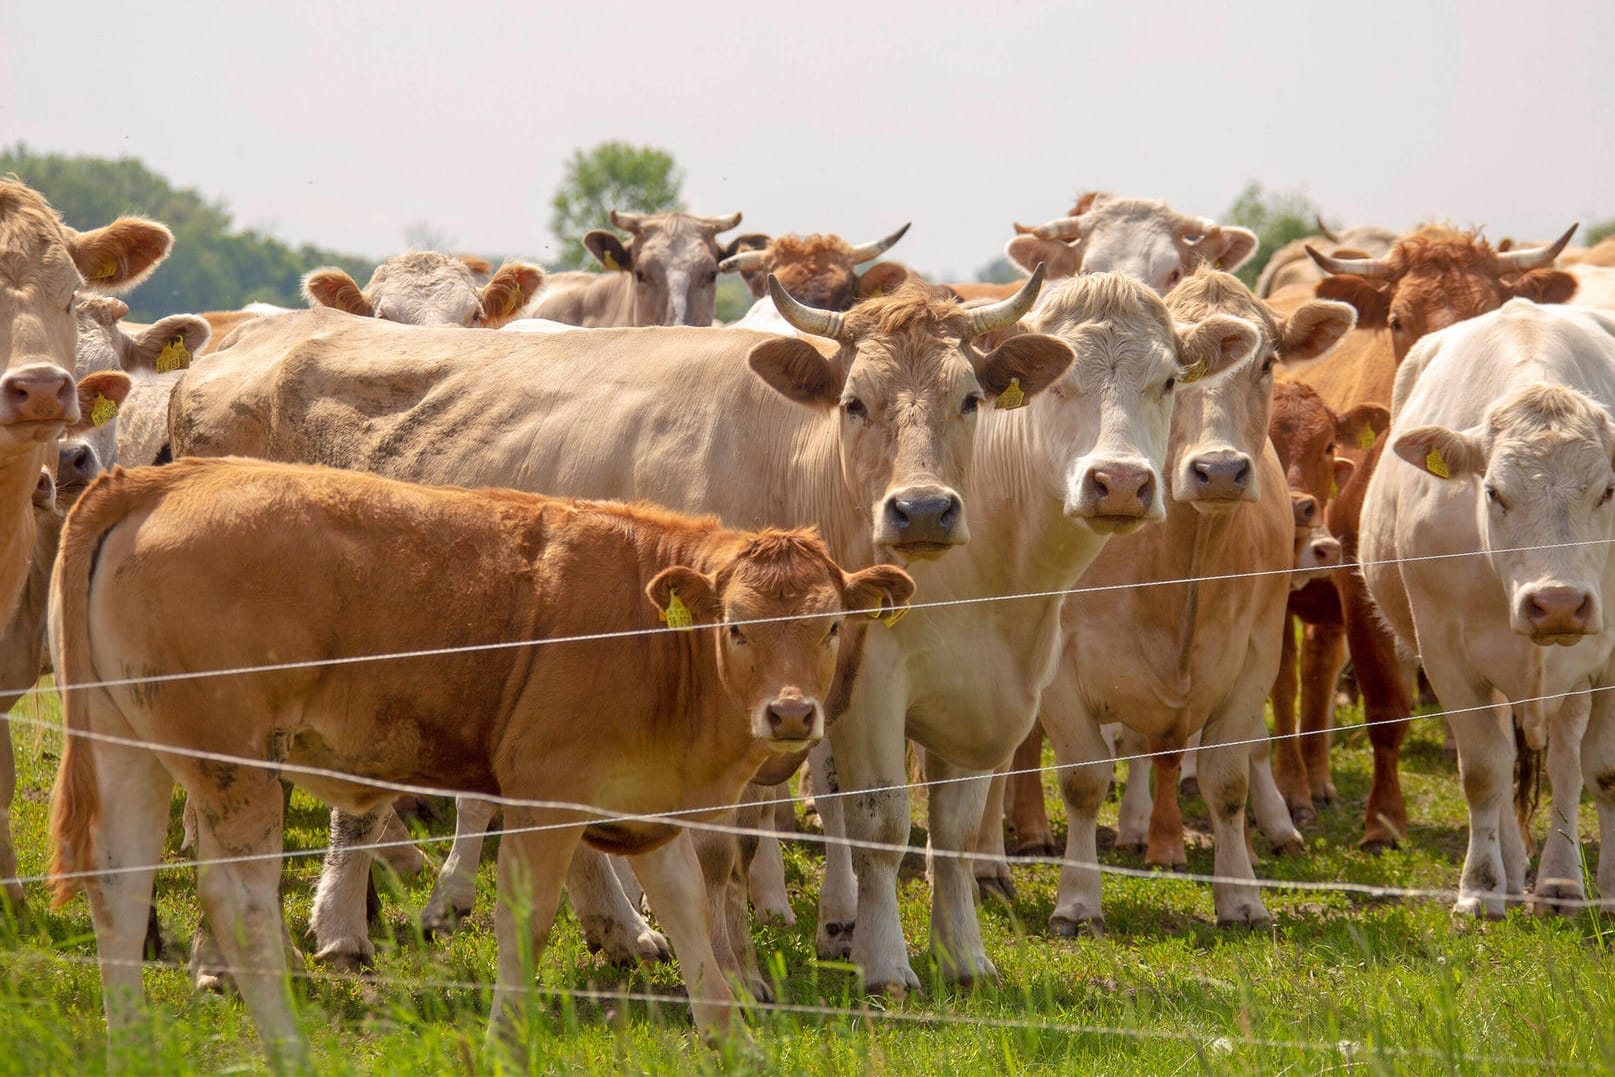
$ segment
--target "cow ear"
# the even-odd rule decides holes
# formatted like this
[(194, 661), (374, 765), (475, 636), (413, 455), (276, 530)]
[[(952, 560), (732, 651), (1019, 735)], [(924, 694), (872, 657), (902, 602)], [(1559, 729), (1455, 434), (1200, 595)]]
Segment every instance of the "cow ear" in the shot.
[(1577, 279), (1564, 271), (1552, 269), (1535, 269), (1524, 273), (1514, 280), (1505, 284), (1507, 291), (1515, 297), (1525, 298), (1540, 304), (1560, 304), (1568, 302), (1577, 289)]
[(628, 271), (634, 268), (633, 257), (614, 233), (598, 229), (587, 232), (583, 239), (584, 245), (602, 266), (608, 271)]
[(1259, 239), (1252, 230), (1236, 226), (1218, 226), (1195, 249), (1216, 269), (1232, 273), (1250, 259), (1256, 252), (1259, 246)]
[(204, 318), (196, 315), (181, 314), (165, 317), (131, 339), (130, 354), (122, 357), (125, 370), (154, 370), (160, 372), (188, 369), (192, 359), (211, 337), (211, 327)]
[(302, 291), (311, 306), (321, 306), (339, 310), (362, 317), (374, 317), (374, 309), (349, 274), (337, 267), (320, 267), (308, 273), (302, 282)]
[(871, 267), (858, 278), (858, 295), (860, 299), (883, 295), (894, 291), (910, 279), (911, 271), (901, 263), (883, 262)]
[(1361, 328), (1384, 328), (1387, 323), (1393, 284), (1388, 281), (1367, 279), (1353, 274), (1331, 275), (1316, 283), (1314, 293), (1317, 298), (1347, 303), (1357, 311), (1357, 326)]
[(719, 245), (718, 259), (720, 262), (741, 252), (752, 250), (766, 250), (772, 240), (769, 235), (761, 233), (745, 233), (734, 237), (726, 244)]
[(1460, 432), (1437, 426), (1424, 426), (1408, 431), (1398, 436), (1392, 446), (1397, 455), (1424, 472), (1440, 479), (1461, 478), (1480, 473), (1485, 467), (1485, 454), (1478, 437), (1467, 432)]
[(748, 364), (755, 373), (778, 392), (797, 403), (822, 408), (838, 407), (845, 379), (839, 365), (839, 346), (828, 340), (790, 337), (774, 337), (753, 347), (748, 356)]
[(1045, 239), (1029, 234), (1015, 236), (1006, 244), (1005, 252), (1008, 259), (1029, 273), (1034, 271), (1040, 263), (1045, 265), (1046, 280), (1075, 275), (1079, 264), (1077, 256), (1071, 244), (1059, 239)]
[(1356, 406), (1336, 417), (1335, 426), (1337, 442), (1362, 451), (1367, 451), (1373, 448), (1378, 439), (1389, 428), (1389, 412), (1384, 406), (1373, 403), (1364, 403)]
[(543, 269), (518, 262), (504, 264), (482, 289), (479, 296), (482, 309), (482, 327), (496, 329), (517, 317), (537, 294), (542, 285), (544, 277)]
[(1355, 464), (1350, 459), (1342, 457), (1335, 457), (1332, 462), (1334, 486), (1330, 494), (1331, 500), (1344, 490), (1355, 473)]
[(1029, 397), (1043, 390), (1063, 376), (1076, 356), (1067, 342), (1056, 337), (1034, 333), (1022, 333), (1004, 340), (978, 363), (977, 376), (983, 390), (995, 398), (1012, 389), (1012, 382), (1020, 393)]
[(65, 429), (64, 436), (71, 436), (105, 424), (116, 416), (118, 407), (122, 405), (133, 385), (129, 375), (123, 372), (110, 370), (91, 373), (78, 381), (77, 390), (80, 418)]
[(665, 622), (671, 627), (686, 627), (690, 624), (710, 624), (717, 620), (720, 612), (714, 578), (687, 567), (675, 565), (660, 572), (650, 582), (646, 590), (647, 595)]
[(862, 612), (872, 616), (892, 613), (908, 605), (915, 591), (915, 582), (906, 572), (896, 566), (881, 564), (850, 574), (843, 574), (843, 588), (845, 607), (850, 612)]
[(1245, 320), (1226, 314), (1213, 314), (1191, 326), (1179, 326), (1180, 342), (1179, 360), (1185, 371), (1180, 380), (1190, 382), (1206, 377), (1215, 377), (1245, 359), (1261, 342), (1261, 335), (1255, 326)]
[(461, 253), (453, 256), (463, 263), (472, 274), (474, 279), (486, 280), (492, 277), (494, 269), (492, 263), (485, 258), (476, 255)]
[(1346, 303), (1314, 300), (1305, 303), (1293, 312), (1289, 318), (1281, 320), (1279, 352), (1284, 360), (1311, 359), (1325, 354), (1355, 326), (1358, 312)]
[(93, 290), (108, 292), (127, 290), (143, 282), (164, 260), (172, 247), (173, 234), (161, 224), (140, 218), (121, 218), (104, 227), (86, 232), (70, 232), (70, 247), (75, 264)]

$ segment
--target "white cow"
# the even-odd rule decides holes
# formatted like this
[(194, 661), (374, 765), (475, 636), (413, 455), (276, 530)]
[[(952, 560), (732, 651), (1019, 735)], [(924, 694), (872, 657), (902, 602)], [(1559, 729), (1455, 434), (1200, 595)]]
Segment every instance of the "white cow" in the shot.
[[(1615, 634), (1605, 631), (1604, 596), (1615, 592), (1615, 316), (1515, 299), (1495, 311), (1422, 338), (1397, 371), (1388, 441), (1399, 460), (1378, 467), (1366, 493), (1359, 546), (1367, 586), (1402, 643), (1415, 648), (1444, 709), (1451, 711), (1471, 826), (1456, 912), (1500, 917), (1508, 900), (1523, 894), (1526, 855), (1509, 797), (1516, 747), (1508, 703), (1512, 703), (1532, 749), (1549, 742), (1548, 766), (1556, 815), (1544, 848), (1535, 897), (1541, 907), (1584, 896), (1575, 819), (1584, 774), (1593, 790), (1605, 846), (1615, 838), (1615, 700), (1603, 691), (1587, 696), (1545, 704), (1528, 701), (1610, 683)], [(1615, 893), (1615, 854), (1601, 856), (1597, 879), (1604, 895)]]

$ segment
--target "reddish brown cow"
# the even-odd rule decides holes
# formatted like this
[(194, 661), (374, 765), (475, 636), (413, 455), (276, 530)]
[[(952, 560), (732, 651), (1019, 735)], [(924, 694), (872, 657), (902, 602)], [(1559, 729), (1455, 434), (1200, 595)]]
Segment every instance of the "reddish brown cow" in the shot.
[(757, 299), (765, 293), (751, 282), (772, 272), (792, 296), (807, 304), (829, 310), (848, 310), (861, 299), (890, 292), (917, 275), (897, 263), (879, 263), (861, 275), (855, 267), (879, 257), (906, 234), (909, 223), (879, 241), (855, 246), (832, 234), (785, 235), (753, 245), (721, 261), (719, 272), (740, 272)]
[[(1575, 230), (1572, 226), (1553, 246), (1498, 253), (1480, 236), (1430, 225), (1400, 240), (1384, 258), (1336, 258), (1308, 252), (1331, 275), (1315, 285), (1315, 296), (1348, 302), (1358, 310), (1358, 328), (1327, 357), (1289, 376), (1314, 388), (1326, 404), (1340, 413), (1364, 403), (1389, 404), (1397, 365), (1419, 337), (1492, 310), (1515, 296), (1542, 302), (1564, 302), (1574, 293), (1575, 279), (1549, 267)], [(1408, 832), (1397, 768), (1412, 702), (1394, 640), (1377, 613), (1358, 573), (1348, 570), (1335, 573), (1335, 596), (1313, 587), (1306, 619), (1311, 623), (1301, 655), (1301, 681), (1321, 698), (1319, 719), (1303, 716), (1303, 724), (1316, 720), (1325, 728), (1333, 721), (1329, 702), (1349, 645), (1374, 755), (1374, 779), (1365, 812), (1364, 848), (1396, 846)], [(1361, 500), (1383, 446), (1377, 442), (1367, 449), (1343, 443), (1338, 448), (1357, 468), (1327, 512), (1328, 527), (1341, 541), (1345, 562), (1355, 562)], [(1323, 733), (1308, 757), (1307, 779), (1314, 799), (1327, 802), (1334, 797)], [(1281, 309), (1305, 294), (1275, 296), (1271, 302)]]

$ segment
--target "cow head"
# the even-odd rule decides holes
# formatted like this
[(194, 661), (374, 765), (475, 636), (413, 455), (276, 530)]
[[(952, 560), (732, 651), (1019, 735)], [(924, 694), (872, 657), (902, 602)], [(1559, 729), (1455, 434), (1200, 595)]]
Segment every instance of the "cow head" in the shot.
[(103, 228), (80, 233), (64, 225), (39, 194), (17, 181), (0, 180), (0, 358), (0, 450), (16, 451), (50, 442), (66, 425), (79, 419), (73, 371), (77, 339), (75, 295), (81, 289), (111, 291), (136, 286), (156, 268), (170, 250), (173, 235), (159, 224), (136, 218), (122, 218)]
[(972, 343), (977, 337), (1013, 324), (1032, 305), (1043, 282), (1039, 271), (1012, 298), (970, 310), (910, 283), (893, 294), (866, 300), (844, 314), (799, 304), (771, 277), (770, 293), (783, 319), (810, 337), (774, 337), (754, 346), (747, 361), (755, 372), (786, 398), (836, 414), (835, 431), (846, 487), (870, 513), (874, 546), (907, 558), (935, 556), (969, 540), (963, 492), (968, 483), (978, 409), (1006, 393), (1017, 401), (1035, 395), (1061, 375), (1071, 361), (1071, 348), (1061, 340), (1040, 334), (1018, 335), (983, 355)]
[(1049, 262), (1050, 273), (1118, 272), (1131, 276), (1164, 295), (1202, 264), (1232, 272), (1254, 253), (1259, 243), (1254, 233), (1244, 228), (1219, 225), (1207, 218), (1186, 216), (1154, 200), (1085, 196), (1074, 214), (1036, 227), (1010, 241), (1005, 252), (1011, 260), (1024, 266), (1037, 258)]
[(102, 370), (87, 374), (78, 380), (76, 390), (81, 418), (69, 426), (59, 441), (55, 481), (58, 495), (74, 501), (93, 478), (117, 463), (117, 414), (132, 386), (130, 375), (116, 370)]
[(1256, 502), (1260, 491), (1256, 467), (1268, 441), (1275, 365), (1282, 359), (1310, 358), (1325, 352), (1351, 329), (1356, 318), (1350, 307), (1340, 303), (1312, 301), (1284, 320), (1231, 275), (1202, 266), (1167, 297), (1167, 306), (1179, 322), (1199, 326), (1214, 318), (1231, 319), (1258, 332), (1256, 344), (1226, 379), (1189, 386), (1180, 393), (1173, 413), (1171, 458), (1173, 498), (1204, 512), (1225, 511), (1242, 502)]
[(1511, 628), (1539, 644), (1572, 644), (1603, 629), (1601, 580), (1609, 555), (1607, 540), (1615, 531), (1615, 427), (1599, 403), (1569, 387), (1540, 384), (1517, 390), (1494, 404), (1478, 427), (1460, 431), (1433, 425), (1411, 429), (1397, 435), (1392, 449), (1411, 465), (1445, 482), (1480, 484), (1475, 508), (1484, 550), (1506, 589)]
[(403, 324), (497, 328), (519, 316), (522, 309), (534, 298), (543, 282), (543, 270), (520, 262), (505, 263), (480, 290), (476, 286), (472, 267), (465, 257), (429, 251), (412, 251), (392, 257), (377, 267), (363, 290), (341, 268), (323, 267), (311, 271), (303, 280), (303, 292), (311, 306), (327, 306), (363, 317), (375, 317)]
[(77, 337), (75, 370), (79, 377), (95, 371), (113, 370), (159, 372), (184, 369), (211, 337), (211, 327), (204, 317), (187, 314), (170, 315), (130, 336), (119, 321), (128, 314), (128, 305), (113, 297), (80, 295), (76, 301)]
[(807, 305), (835, 311), (847, 311), (860, 299), (894, 290), (909, 278), (906, 269), (894, 280), (892, 268), (875, 267), (867, 275), (873, 278), (867, 287), (855, 267), (878, 257), (901, 239), (910, 226), (906, 224), (884, 239), (854, 247), (834, 235), (784, 236), (774, 239), (761, 248), (747, 250), (724, 259), (719, 266), (720, 272), (760, 273), (771, 272), (791, 295)]
[(669, 325), (709, 326), (713, 320), (719, 260), (728, 256), (716, 240), (716, 234), (736, 227), (742, 221), (740, 212), (721, 218), (697, 217), (678, 212), (654, 215), (610, 211), (611, 224), (631, 236), (626, 248), (617, 236), (606, 230), (593, 230), (585, 235), (583, 243), (608, 271), (632, 273), (634, 282), (634, 324), (640, 326)]
[(1575, 224), (1550, 246), (1496, 253), (1482, 237), (1437, 226), (1428, 226), (1398, 241), (1387, 256), (1379, 258), (1347, 258), (1325, 255), (1308, 246), (1307, 254), (1330, 275), (1315, 286), (1316, 296), (1350, 303), (1357, 311), (1359, 327), (1390, 331), (1395, 360), (1399, 363), (1419, 337), (1495, 309), (1515, 296), (1541, 303), (1563, 303), (1573, 295), (1577, 283), (1569, 274), (1549, 268), (1577, 228)]
[(915, 590), (911, 577), (893, 565), (879, 565), (848, 575), (833, 562), (815, 531), (766, 531), (746, 536), (707, 573), (679, 565), (662, 571), (649, 583), (647, 594), (669, 624), (675, 623), (675, 602), (682, 606), (692, 624), (722, 626), (717, 639), (717, 666), (726, 694), (748, 717), (752, 735), (777, 752), (797, 751), (824, 737), (825, 700), (834, 678), (844, 617), (847, 613), (889, 614), (906, 606)]

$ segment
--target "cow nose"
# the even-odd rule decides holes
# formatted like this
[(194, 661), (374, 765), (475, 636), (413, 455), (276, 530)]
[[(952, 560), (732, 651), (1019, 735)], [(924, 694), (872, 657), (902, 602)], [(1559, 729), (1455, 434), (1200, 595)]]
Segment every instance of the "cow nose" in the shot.
[(1203, 454), (1191, 461), (1191, 470), (1197, 484), (1197, 496), (1207, 499), (1240, 498), (1248, 486), (1251, 472), (1250, 461), (1244, 454), (1224, 451)]
[(76, 409), (76, 389), (74, 381), (68, 373), (53, 366), (36, 366), (7, 373), (0, 381), (0, 423), (12, 423), (22, 421), (66, 421)]
[(1091, 469), (1086, 480), (1089, 494), (1099, 516), (1145, 516), (1153, 502), (1155, 477), (1151, 470), (1145, 468), (1112, 465)]
[(772, 734), (776, 739), (793, 740), (803, 740), (812, 737), (816, 706), (812, 702), (798, 698), (787, 698), (774, 700), (767, 708), (767, 716)]
[(55, 482), (49, 472), (42, 470), (36, 485), (32, 498), (33, 505), (41, 508), (50, 506), (54, 500), (56, 492)]
[(1317, 500), (1309, 494), (1297, 497), (1292, 496), (1292, 507), (1294, 523), (1298, 527), (1311, 527), (1317, 512)]
[(94, 454), (88, 446), (81, 443), (68, 443), (59, 450), (58, 475), (63, 486), (83, 485), (93, 478), (97, 470)]
[(1312, 555), (1313, 563), (1321, 566), (1337, 564), (1341, 561), (1342, 548), (1338, 539), (1331, 536), (1312, 540), (1309, 547)]
[(1578, 588), (1552, 586), (1537, 589), (1526, 594), (1524, 598), (1525, 614), (1534, 636), (1586, 635), (1593, 604), (1591, 593)]
[(898, 545), (914, 543), (949, 543), (962, 507), (961, 499), (950, 493), (928, 493), (916, 496), (897, 496), (888, 500), (886, 510), (888, 524), (898, 534)]

